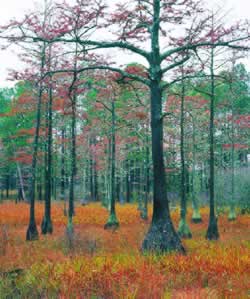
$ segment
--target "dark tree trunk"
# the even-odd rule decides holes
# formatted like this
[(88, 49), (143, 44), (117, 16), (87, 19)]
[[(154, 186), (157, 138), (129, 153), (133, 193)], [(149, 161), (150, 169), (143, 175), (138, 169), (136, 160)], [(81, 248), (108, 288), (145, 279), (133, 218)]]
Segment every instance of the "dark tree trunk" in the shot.
[(120, 177), (117, 173), (116, 178), (116, 198), (119, 202), (121, 190), (121, 182)]
[(180, 239), (174, 228), (171, 218), (169, 208), (169, 204), (167, 196), (165, 174), (165, 170), (163, 156), (163, 130), (162, 107), (162, 95), (160, 87), (160, 81), (154, 80), (151, 85), (151, 120), (152, 142), (153, 175), (154, 184), (153, 189), (153, 214), (151, 226), (144, 240), (142, 247), (143, 251), (165, 252), (175, 250), (184, 253), (185, 250), (181, 243)]
[(94, 198), (94, 178), (93, 171), (94, 173), (93, 169), (94, 165), (93, 160), (93, 156), (91, 151), (92, 139), (91, 137), (90, 140), (90, 153), (89, 168), (89, 172), (90, 188), (91, 199), (92, 201), (96, 200)]
[(8, 200), (9, 196), (10, 182), (10, 176), (8, 173), (6, 176), (6, 197)]
[(141, 217), (142, 219), (147, 220), (148, 218), (148, 206), (150, 187), (150, 163), (149, 161), (150, 157), (149, 138), (149, 133), (147, 130), (146, 135), (146, 150), (145, 155), (146, 153), (145, 164), (145, 194), (143, 200), (143, 209), (141, 213)]
[(144, 251), (165, 252), (174, 250), (184, 253), (185, 250), (178, 235), (175, 230), (171, 219), (167, 194), (164, 162), (163, 155), (163, 128), (162, 105), (162, 95), (161, 84), (162, 76), (160, 52), (159, 38), (160, 24), (159, 26), (160, 12), (160, 0), (154, 0), (153, 5), (154, 11), (154, 15), (151, 36), (151, 48), (150, 71), (151, 115), (152, 152), (153, 168), (153, 180), (154, 184), (153, 189), (153, 214), (151, 226), (142, 244), (142, 250)]
[(64, 204), (64, 216), (67, 216), (66, 198), (65, 195), (65, 141), (64, 143), (65, 135), (65, 129), (63, 126), (61, 134), (62, 139), (61, 150), (61, 183), (60, 185), (61, 189), (60, 193), (61, 192), (60, 198), (63, 200)]
[(42, 185), (40, 182), (38, 185), (38, 200), (41, 201), (42, 201)]
[(21, 196), (24, 201), (26, 201), (26, 197), (24, 187), (24, 181), (20, 165), (17, 162), (17, 171), (19, 179), (20, 188), (22, 196)]
[(52, 87), (50, 87), (49, 89), (49, 93), (48, 114), (48, 134), (47, 143), (48, 141), (47, 150), (47, 163), (46, 168), (47, 168), (45, 180), (46, 195), (45, 200), (45, 208), (44, 215), (41, 227), (42, 234), (52, 233), (53, 229), (51, 217), (51, 207), (52, 181), (52, 128), (53, 124), (52, 113), (52, 104), (53, 100)]
[(37, 154), (38, 153), (39, 131), (40, 127), (41, 109), (42, 91), (42, 87), (40, 87), (38, 99), (37, 109), (36, 122), (36, 129), (34, 138), (33, 149), (33, 153), (31, 171), (30, 195), (29, 197), (30, 207), (30, 212), (29, 225), (26, 234), (26, 240), (28, 241), (37, 240), (38, 238), (38, 233), (36, 225), (35, 214), (35, 196), (36, 176)]
[(73, 226), (74, 206), (74, 183), (76, 172), (76, 137), (75, 133), (76, 127), (76, 94), (74, 93), (72, 100), (72, 106), (71, 127), (71, 168), (70, 181), (69, 200), (68, 219), (68, 223), (67, 228), (69, 233), (73, 233)]
[(130, 203), (131, 199), (131, 190), (130, 185), (131, 187), (130, 176), (130, 166), (129, 168), (130, 163), (128, 159), (127, 159), (125, 163), (126, 169), (126, 202), (129, 203)]
[[(93, 191), (93, 200), (96, 201), (98, 200), (98, 174), (97, 169), (96, 158), (95, 156), (92, 164), (93, 164), (92, 172), (92, 176), (93, 184), (92, 183)], [(94, 140), (94, 144), (96, 144), (96, 137)]]
[(115, 195), (116, 191), (115, 184), (116, 164), (116, 121), (115, 106), (115, 102), (113, 98), (112, 101), (112, 106), (111, 110), (112, 116), (111, 139), (111, 175), (110, 177), (111, 181), (110, 186), (111, 184), (110, 204), (110, 208), (108, 221), (107, 222), (104, 227), (106, 229), (114, 229), (120, 226), (116, 215), (115, 204)]
[(206, 235), (207, 240), (217, 240), (219, 237), (219, 235), (217, 223), (217, 219), (215, 215), (214, 191), (214, 174), (215, 170), (214, 155), (214, 121), (215, 89), (214, 67), (214, 48), (212, 48), (211, 55), (211, 64), (210, 68), (211, 74), (211, 86), (210, 107), (210, 160), (210, 177), (209, 181), (210, 201), (210, 206), (209, 223)]
[(94, 195), (95, 201), (98, 201), (98, 175), (96, 161), (94, 164)]
[[(135, 160), (135, 192), (138, 203), (138, 209), (141, 213), (142, 212), (143, 206), (141, 191), (141, 165), (140, 161), (137, 156), (137, 158)], [(140, 149), (138, 144), (137, 146), (138, 150), (137, 155), (140, 153)]]
[[(195, 126), (195, 121), (192, 115), (192, 203), (193, 207), (192, 222), (194, 223), (198, 223), (202, 222), (202, 219), (200, 214), (198, 201), (197, 197), (197, 193), (195, 189), (195, 180), (196, 172), (195, 168), (196, 164), (196, 140), (195, 135), (196, 131)], [(202, 182), (202, 176), (201, 178), (201, 184)], [(202, 168), (201, 170), (201, 175), (202, 173)], [(202, 187), (201, 185), (201, 189), (202, 191)]]
[[(186, 185), (188, 181), (187, 179), (186, 181), (186, 167), (185, 163), (184, 140), (184, 133), (185, 135), (184, 128), (185, 117), (184, 115), (185, 111), (184, 110), (185, 88), (184, 82), (182, 78), (182, 82), (181, 103), (181, 115), (180, 124), (181, 130), (180, 143), (181, 165), (181, 214), (181, 218), (179, 223), (178, 232), (179, 236), (183, 238), (190, 238), (193, 236), (192, 235), (186, 220), (187, 208), (187, 189)], [(183, 68), (182, 71), (182, 76), (184, 76), (183, 72)]]
[(134, 193), (133, 195), (134, 189), (134, 160), (131, 158), (130, 157), (129, 164), (130, 162), (129, 166), (130, 182), (130, 191), (132, 202), (134, 198), (133, 197)]
[(165, 252), (174, 250), (184, 253), (185, 250), (178, 235), (175, 230), (171, 219), (167, 194), (166, 186), (165, 169), (163, 155), (163, 128), (162, 105), (162, 95), (161, 84), (162, 76), (159, 39), (160, 24), (159, 26), (160, 12), (160, 0), (154, 0), (154, 16), (151, 35), (151, 48), (150, 69), (150, 73), (151, 115), (152, 152), (153, 168), (153, 180), (154, 184), (153, 189), (153, 215), (150, 228), (144, 239), (142, 246), (142, 251)]
[(108, 157), (107, 162), (107, 166), (106, 183), (106, 191), (107, 189), (105, 196), (105, 205), (107, 209), (110, 209), (110, 201), (111, 191), (111, 187), (110, 182), (111, 184), (111, 177), (110, 179), (111, 173), (111, 169), (112, 153), (111, 155), (112, 149), (112, 136), (108, 136), (108, 140), (107, 155)]
[[(231, 85), (231, 110), (232, 114), (231, 125), (231, 192), (230, 209), (229, 213), (228, 218), (229, 221), (233, 221), (237, 219), (235, 208), (235, 120), (234, 115), (235, 117), (234, 100), (235, 100), (234, 95), (233, 86)], [(233, 59), (232, 73), (233, 73), (235, 65), (235, 59)]]
[[(34, 140), (33, 145), (33, 153), (32, 160), (31, 173), (30, 194), (30, 215), (29, 224), (26, 235), (26, 240), (28, 241), (37, 240), (38, 238), (38, 233), (35, 218), (35, 197), (36, 175), (37, 157), (39, 142), (39, 133), (41, 118), (41, 111), (42, 99), (43, 89), (42, 82), (40, 82), (38, 96), (37, 105), (36, 124)], [(43, 74), (45, 62), (45, 43), (43, 46), (41, 62), (41, 74)]]

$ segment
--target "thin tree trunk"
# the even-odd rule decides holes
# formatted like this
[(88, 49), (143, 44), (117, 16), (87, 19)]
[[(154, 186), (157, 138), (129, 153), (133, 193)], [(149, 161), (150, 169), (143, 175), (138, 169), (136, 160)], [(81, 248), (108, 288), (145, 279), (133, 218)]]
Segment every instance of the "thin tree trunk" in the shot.
[(130, 189), (131, 184), (130, 181), (131, 183), (130, 176), (130, 163), (128, 159), (128, 157), (125, 162), (126, 170), (126, 202), (129, 203), (130, 203), (131, 199), (131, 187)]
[(91, 136), (90, 139), (90, 152), (89, 169), (89, 173), (90, 185), (90, 189), (91, 199), (92, 201), (96, 200), (94, 198), (94, 178), (93, 171), (94, 173), (93, 169), (94, 165), (93, 160), (93, 155), (91, 151), (91, 146), (93, 143)]
[(231, 152), (231, 194), (230, 207), (230, 211), (228, 216), (228, 220), (231, 221), (232, 221), (236, 220), (235, 201), (235, 180), (234, 176), (235, 172), (235, 163), (234, 159), (235, 154), (234, 137), (234, 124), (233, 126), (234, 117), (232, 117), (232, 133)]
[(52, 104), (53, 100), (52, 87), (51, 85), (49, 88), (49, 93), (48, 114), (48, 135), (47, 142), (48, 140), (47, 153), (47, 163), (46, 167), (47, 167), (45, 182), (46, 193), (45, 202), (45, 208), (44, 215), (41, 227), (42, 234), (52, 233), (53, 231), (53, 227), (51, 217), (51, 208), (52, 180), (52, 141), (53, 143), (52, 136), (52, 128), (53, 124), (52, 111)]
[[(31, 171), (30, 197), (30, 215), (29, 224), (26, 235), (26, 240), (29, 241), (38, 239), (38, 233), (35, 218), (35, 196), (36, 176), (37, 156), (38, 152), (39, 140), (39, 134), (41, 118), (41, 105), (42, 103), (43, 87), (41, 82), (39, 86), (38, 97), (37, 105), (36, 124), (35, 133), (33, 145), (33, 153)], [(43, 71), (45, 63), (45, 43), (43, 46), (41, 62), (41, 73), (42, 75)]]
[(96, 162), (95, 160), (94, 167), (94, 195), (95, 201), (98, 201), (98, 175)]
[(8, 200), (9, 196), (9, 191), (10, 183), (9, 182), (10, 176), (8, 173), (6, 176), (6, 181), (5, 179), (6, 185), (5, 183), (6, 187), (6, 197)]
[(197, 196), (196, 188), (195, 184), (196, 172), (195, 168), (196, 164), (196, 149), (195, 147), (196, 143), (195, 132), (196, 134), (195, 121), (192, 115), (192, 120), (192, 162), (192, 203), (193, 207), (192, 222), (194, 223), (198, 223), (202, 222), (202, 219), (200, 214)]
[(62, 139), (61, 152), (61, 193), (60, 198), (63, 200), (64, 204), (64, 216), (67, 216), (66, 196), (65, 195), (65, 140), (64, 142), (65, 136), (65, 129), (63, 126), (61, 134)]
[(73, 239), (73, 216), (75, 215), (74, 206), (75, 195), (74, 190), (74, 186), (75, 182), (74, 182), (77, 170), (76, 167), (76, 111), (77, 97), (75, 84), (77, 81), (77, 71), (76, 73), (77, 68), (78, 48), (77, 44), (76, 43), (75, 56), (74, 67), (75, 73), (74, 71), (72, 83), (69, 89), (69, 96), (71, 100), (72, 111), (71, 120), (71, 168), (70, 179), (69, 202), (68, 215), (67, 232), (70, 244), (71, 247)]
[(68, 231), (73, 232), (73, 226), (74, 206), (74, 181), (76, 173), (76, 141), (75, 137), (76, 121), (76, 96), (74, 93), (73, 97), (72, 106), (71, 131), (71, 170), (70, 181), (69, 200), (68, 219)]
[(184, 140), (184, 126), (185, 118), (184, 113), (185, 113), (184, 109), (185, 89), (185, 84), (183, 78), (184, 74), (182, 68), (182, 81), (181, 102), (181, 117), (180, 124), (181, 130), (180, 143), (181, 165), (181, 216), (178, 229), (178, 233), (180, 237), (185, 238), (190, 238), (193, 236), (192, 235), (186, 220), (187, 208), (187, 194), (186, 185), (188, 181), (186, 179), (186, 167), (185, 163)]
[(209, 131), (210, 135), (210, 175), (209, 182), (210, 200), (210, 204), (209, 223), (206, 235), (207, 240), (217, 240), (219, 237), (219, 235), (217, 223), (217, 219), (215, 215), (215, 210), (214, 189), (214, 176), (215, 172), (214, 151), (214, 113), (215, 107), (214, 109), (215, 103), (215, 87), (214, 66), (214, 48), (212, 48), (211, 53), (211, 64), (210, 68), (211, 76), (211, 86), (210, 107), (210, 127)]
[[(234, 118), (235, 114), (234, 107), (234, 96), (233, 87), (231, 84), (231, 94), (232, 92), (231, 99), (231, 104), (232, 118), (231, 123), (232, 121), (231, 130), (231, 192), (230, 209), (229, 213), (228, 218), (229, 221), (233, 221), (236, 220), (235, 201), (235, 135)], [(233, 57), (233, 61), (232, 72), (233, 74), (235, 64), (235, 60)]]
[(104, 227), (105, 229), (116, 228), (120, 225), (119, 224), (116, 214), (115, 205), (115, 194), (116, 190), (115, 185), (116, 162), (116, 126), (115, 102), (113, 98), (112, 101), (112, 107), (111, 109), (112, 113), (112, 117), (111, 138), (111, 184), (111, 188), (110, 207), (110, 211), (108, 220)]
[(23, 178), (20, 166), (21, 165), (17, 164), (17, 168), (19, 179), (21, 189), (22, 197), (24, 201), (27, 201), (25, 193), (24, 186)]

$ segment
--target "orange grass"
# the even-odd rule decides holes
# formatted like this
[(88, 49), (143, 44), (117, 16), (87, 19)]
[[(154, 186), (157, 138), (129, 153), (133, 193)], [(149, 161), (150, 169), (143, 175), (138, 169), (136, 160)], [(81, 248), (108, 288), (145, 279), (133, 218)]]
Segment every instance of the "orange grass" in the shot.
[[(98, 204), (76, 207), (75, 226), (75, 237), (72, 249), (69, 245), (65, 231), (66, 217), (63, 216), (63, 205), (59, 203), (53, 203), (52, 214), (54, 229), (53, 235), (41, 236), (39, 240), (34, 242), (25, 242), (25, 236), (29, 215), (29, 206), (24, 203), (16, 204), (9, 202), (4, 202), (0, 207), (0, 274), (0, 294), (9, 294), (10, 298), (115, 298), (139, 299), (182, 298), (249, 298), (250, 294), (250, 217), (246, 215), (238, 217), (236, 222), (228, 222), (226, 215), (220, 215), (219, 220), (220, 240), (216, 242), (209, 242), (204, 239), (208, 220), (208, 211), (206, 207), (201, 210), (203, 224), (190, 224), (194, 239), (183, 241), (187, 251), (187, 256), (182, 256), (175, 253), (159, 256), (140, 254), (140, 245), (151, 221), (141, 221), (136, 205), (117, 205), (117, 213), (120, 223), (120, 228), (116, 231), (106, 231), (102, 228), (108, 217), (107, 211)], [(36, 220), (39, 228), (43, 215), (43, 205), (39, 203), (36, 206)], [(16, 269), (25, 269), (24, 273), (13, 278), (5, 273)], [(177, 226), (180, 211), (176, 210), (171, 215)], [(189, 211), (188, 218), (190, 223), (191, 211)]]

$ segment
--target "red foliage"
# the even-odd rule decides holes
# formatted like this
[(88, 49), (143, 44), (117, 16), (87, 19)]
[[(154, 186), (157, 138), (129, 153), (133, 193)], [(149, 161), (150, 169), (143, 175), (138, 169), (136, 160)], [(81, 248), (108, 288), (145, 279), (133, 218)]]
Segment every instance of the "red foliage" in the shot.
[(231, 149), (232, 147), (232, 146), (236, 149), (248, 149), (249, 147), (249, 145), (241, 144), (232, 144), (234, 145), (230, 144), (224, 144), (221, 146), (225, 149)]
[(250, 128), (250, 115), (241, 115), (236, 118), (238, 119), (235, 119), (235, 123), (239, 125), (240, 128)]

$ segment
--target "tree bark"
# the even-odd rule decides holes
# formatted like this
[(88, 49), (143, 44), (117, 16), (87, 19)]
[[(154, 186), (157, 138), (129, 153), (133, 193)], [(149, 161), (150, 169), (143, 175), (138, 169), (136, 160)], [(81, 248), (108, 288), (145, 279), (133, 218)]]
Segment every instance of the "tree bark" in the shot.
[(214, 189), (214, 175), (215, 171), (214, 152), (214, 119), (215, 91), (215, 86), (214, 65), (214, 48), (212, 48), (211, 51), (211, 64), (210, 68), (211, 78), (211, 86), (210, 107), (210, 124), (209, 128), (210, 138), (210, 177), (209, 182), (210, 200), (210, 204), (209, 223), (206, 235), (207, 240), (217, 240), (219, 237), (219, 235), (217, 223), (217, 219), (215, 215)]
[[(192, 116), (192, 204), (193, 208), (192, 221), (194, 223), (198, 223), (202, 222), (202, 219), (200, 214), (198, 201), (197, 196), (196, 188), (195, 184), (196, 172), (195, 168), (196, 164), (196, 149), (195, 144), (196, 146), (196, 137), (195, 132), (196, 134), (195, 121), (192, 115), (191, 118)], [(202, 178), (201, 181), (202, 183)], [(202, 185), (201, 188), (202, 190)]]
[(64, 143), (65, 135), (65, 129), (63, 126), (61, 133), (62, 140), (61, 149), (61, 186), (60, 184), (61, 189), (61, 193), (60, 198), (63, 200), (64, 204), (64, 216), (67, 216), (67, 208), (66, 204), (65, 189), (65, 141)]
[(150, 157), (149, 138), (149, 130), (147, 130), (146, 135), (146, 141), (145, 156), (146, 154), (145, 161), (145, 165), (144, 169), (145, 175), (145, 192), (143, 200), (143, 208), (141, 214), (141, 218), (145, 220), (149, 219), (148, 218), (148, 203), (149, 199), (150, 183), (150, 163), (149, 161)]
[(76, 94), (73, 95), (72, 103), (72, 107), (71, 126), (71, 167), (70, 182), (69, 199), (68, 218), (68, 222), (67, 229), (69, 233), (73, 233), (73, 226), (74, 206), (74, 183), (76, 172), (76, 137), (75, 133), (76, 127)]
[[(181, 103), (181, 115), (180, 124), (181, 130), (180, 143), (181, 165), (181, 215), (178, 229), (178, 233), (180, 237), (185, 238), (190, 238), (193, 236), (192, 235), (186, 220), (187, 208), (187, 190), (186, 185), (188, 181), (186, 179), (186, 167), (185, 162), (184, 141), (184, 130), (185, 118), (184, 113), (185, 113), (184, 109), (185, 89), (184, 80), (182, 79)], [(184, 74), (183, 73), (183, 68), (182, 70), (182, 78), (183, 78)]]
[(180, 239), (174, 228), (170, 214), (166, 188), (165, 170), (163, 156), (163, 120), (161, 116), (162, 106), (162, 96), (158, 81), (153, 81), (151, 85), (151, 120), (152, 142), (153, 175), (154, 182), (153, 191), (153, 214), (151, 226), (143, 242), (142, 249), (144, 251), (165, 252), (175, 250), (184, 253), (185, 250), (181, 243)]
[[(33, 154), (32, 159), (31, 174), (30, 195), (30, 215), (29, 224), (26, 235), (26, 240), (28, 241), (37, 240), (38, 238), (38, 233), (35, 218), (35, 194), (36, 176), (36, 172), (37, 158), (39, 142), (39, 134), (41, 118), (41, 109), (43, 90), (42, 81), (39, 85), (39, 87), (37, 105), (36, 124), (34, 140), (33, 145)], [(42, 51), (41, 66), (41, 74), (43, 73), (45, 62), (45, 45), (44, 43)]]
[(49, 92), (48, 114), (48, 135), (47, 142), (48, 140), (47, 153), (47, 163), (46, 167), (47, 167), (45, 182), (46, 193), (45, 204), (45, 208), (44, 215), (41, 227), (42, 234), (52, 233), (53, 231), (53, 227), (51, 217), (51, 208), (52, 180), (52, 141), (53, 143), (52, 137), (53, 139), (52, 132), (53, 123), (52, 112), (52, 107), (53, 99), (52, 88), (50, 85)]
[(131, 199), (131, 188), (130, 188), (131, 186), (130, 181), (131, 183), (130, 174), (130, 163), (128, 157), (125, 162), (126, 172), (126, 202), (129, 203), (130, 203)]
[(151, 47), (150, 70), (150, 83), (151, 105), (151, 123), (152, 145), (153, 175), (154, 184), (153, 189), (153, 214), (151, 226), (142, 244), (142, 250), (144, 251), (165, 252), (175, 250), (184, 253), (185, 250), (178, 235), (175, 230), (171, 219), (167, 194), (166, 185), (165, 170), (163, 156), (163, 128), (162, 105), (162, 96), (161, 83), (162, 75), (160, 53), (159, 42), (160, 20), (160, 0), (153, 0), (154, 15), (151, 36)]
[(116, 215), (115, 204), (115, 195), (116, 191), (115, 184), (116, 162), (116, 121), (115, 106), (115, 102), (113, 98), (112, 101), (112, 109), (111, 107), (112, 114), (112, 118), (111, 137), (111, 177), (110, 175), (111, 183), (110, 182), (111, 187), (110, 208), (108, 221), (107, 222), (104, 227), (106, 229), (114, 229), (120, 226)]
[(20, 186), (21, 191), (23, 200), (26, 202), (27, 201), (26, 198), (24, 187), (24, 183), (22, 174), (21, 169), (19, 164), (17, 164), (18, 176), (19, 176)]

